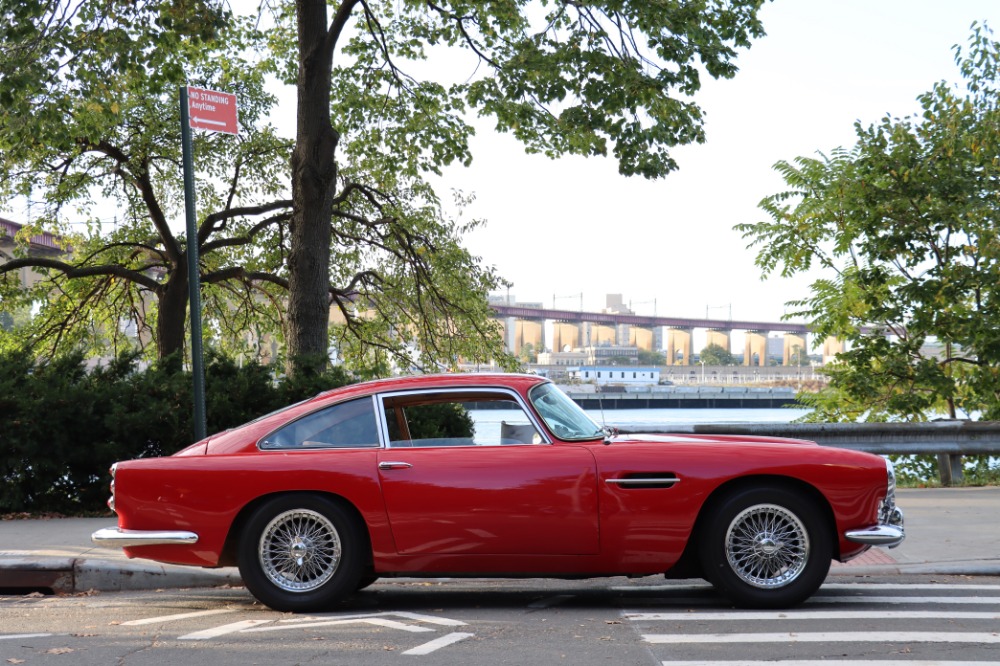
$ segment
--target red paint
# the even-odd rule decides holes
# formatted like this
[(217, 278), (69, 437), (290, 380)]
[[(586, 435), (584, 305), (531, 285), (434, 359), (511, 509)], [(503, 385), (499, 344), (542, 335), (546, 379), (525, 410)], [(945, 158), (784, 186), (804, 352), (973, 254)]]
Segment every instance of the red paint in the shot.
[[(820, 496), (834, 518), (841, 560), (854, 556), (868, 548), (842, 539), (844, 531), (875, 523), (878, 505), (886, 491), (885, 462), (878, 456), (790, 440), (753, 437), (675, 435), (619, 438), (607, 446), (601, 439), (567, 442), (543, 428), (550, 443), (509, 446), (260, 450), (257, 442), (288, 422), (344, 400), (393, 392), (457, 388), (462, 390), (492, 388), (511, 391), (531, 408), (527, 391), (546, 380), (535, 376), (461, 374), (383, 380), (344, 387), (198, 443), (171, 457), (123, 462), (117, 466), (116, 503), (120, 528), (135, 530), (189, 530), (199, 534), (198, 544), (133, 547), (129, 555), (174, 563), (210, 566), (233, 564), (222, 553), (228, 538), (236, 538), (240, 513), (258, 499), (278, 493), (323, 493), (338, 496), (355, 508), (368, 526), (376, 574), (474, 573), (488, 575), (579, 575), (663, 573), (679, 560), (705, 503), (729, 484), (748, 482), (766, 486), (789, 482)], [(605, 481), (634, 475), (670, 473), (681, 480), (670, 488), (623, 487)], [(400, 468), (380, 469), (379, 463), (404, 463)]]

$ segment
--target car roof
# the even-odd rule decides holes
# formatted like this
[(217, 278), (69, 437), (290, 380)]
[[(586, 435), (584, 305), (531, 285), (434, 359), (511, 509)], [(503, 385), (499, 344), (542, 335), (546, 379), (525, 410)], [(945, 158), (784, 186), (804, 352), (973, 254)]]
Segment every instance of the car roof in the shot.
[(335, 395), (343, 397), (368, 395), (380, 392), (454, 387), (459, 388), (488, 387), (504, 387), (525, 391), (533, 386), (549, 381), (545, 378), (537, 375), (514, 373), (438, 373), (440, 374), (415, 375), (373, 380), (347, 385), (323, 392), (317, 398), (327, 398)]

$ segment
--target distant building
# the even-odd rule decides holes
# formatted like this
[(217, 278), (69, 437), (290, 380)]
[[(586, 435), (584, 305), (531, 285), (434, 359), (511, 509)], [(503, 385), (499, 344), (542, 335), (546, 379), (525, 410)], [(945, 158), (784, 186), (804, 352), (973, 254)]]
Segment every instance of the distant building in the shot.
[(603, 366), (581, 366), (569, 370), (570, 378), (585, 382), (593, 382), (599, 385), (657, 385), (660, 380), (660, 369), (647, 367)]
[(587, 352), (580, 350), (575, 351), (549, 352), (539, 352), (537, 359), (538, 365), (569, 366), (578, 366), (586, 363), (590, 360), (590, 356)]
[[(49, 233), (42, 233), (31, 237), (27, 248), (30, 255), (51, 258), (57, 258), (65, 255), (66, 251), (60, 244), (60, 239)], [(0, 217), (0, 264), (4, 264), (16, 257), (18, 249), (15, 242), (16, 235), (23, 229), (22, 225)], [(19, 269), (17, 273), (22, 286), (26, 288), (32, 286), (41, 279), (42, 275), (33, 269), (28, 267)]]

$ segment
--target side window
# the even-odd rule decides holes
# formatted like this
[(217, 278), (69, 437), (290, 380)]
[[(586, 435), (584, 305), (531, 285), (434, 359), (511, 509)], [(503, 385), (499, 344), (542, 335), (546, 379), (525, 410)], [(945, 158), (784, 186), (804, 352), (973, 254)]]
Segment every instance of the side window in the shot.
[(371, 398), (361, 398), (337, 404), (301, 418), (272, 433), (259, 443), (261, 449), (340, 448), (379, 447), (375, 414)]
[(491, 446), (517, 444), (539, 444), (543, 440), (518, 402), (507, 395), (464, 393), (452, 396), (440, 393), (386, 397), (385, 408), (390, 447)]

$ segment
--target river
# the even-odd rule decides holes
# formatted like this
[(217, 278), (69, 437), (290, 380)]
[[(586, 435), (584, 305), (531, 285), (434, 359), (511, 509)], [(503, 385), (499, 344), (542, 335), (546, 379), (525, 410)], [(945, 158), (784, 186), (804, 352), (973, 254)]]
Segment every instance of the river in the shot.
[(597, 423), (619, 427), (627, 426), (633, 428), (647, 426), (655, 426), (659, 429), (674, 426), (707, 423), (787, 423), (807, 414), (811, 410), (798, 408), (752, 408), (734, 409), (704, 408), (702, 409), (627, 409), (605, 410), (585, 410)]

